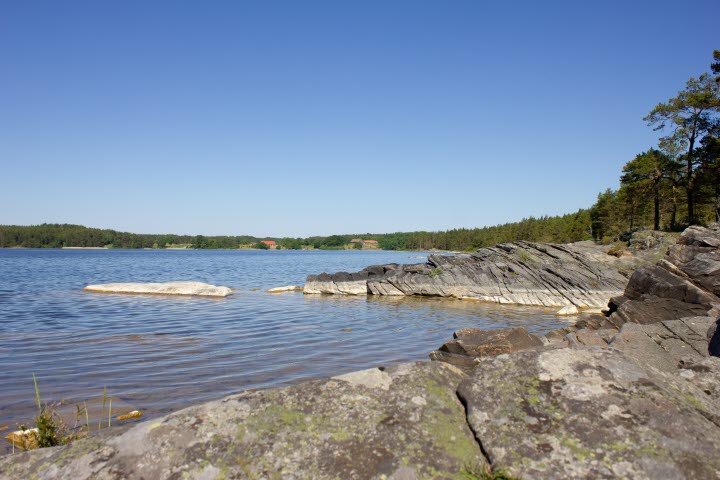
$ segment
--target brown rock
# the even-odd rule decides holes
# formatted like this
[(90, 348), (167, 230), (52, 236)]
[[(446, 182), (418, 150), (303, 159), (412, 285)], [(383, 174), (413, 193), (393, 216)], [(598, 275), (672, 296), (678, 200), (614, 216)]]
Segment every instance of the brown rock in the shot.
[(454, 340), (445, 343), (439, 350), (445, 352), (473, 357), (483, 357), (515, 352), (541, 347), (543, 343), (540, 338), (529, 333), (525, 327), (518, 327), (501, 330), (485, 330), (477, 328), (465, 328), (454, 332)]

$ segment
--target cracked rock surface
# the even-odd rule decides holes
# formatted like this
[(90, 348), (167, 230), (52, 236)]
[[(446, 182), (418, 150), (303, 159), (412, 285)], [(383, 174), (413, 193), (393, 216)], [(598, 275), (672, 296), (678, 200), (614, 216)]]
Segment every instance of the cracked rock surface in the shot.
[(564, 245), (548, 244), (519, 241), (481, 249), (470, 255), (429, 255), (427, 263), (407, 265), (393, 264), (369, 267), (359, 272), (312, 275), (308, 276), (304, 289), (305, 294), (356, 294), (440, 296), (445, 297), (468, 298), (499, 303), (544, 306), (591, 308), (605, 307), (610, 298), (620, 294), (627, 283), (627, 276), (622, 272), (623, 260), (606, 254), (604, 249), (589, 242)]
[(508, 469), (510, 473), (527, 479), (594, 478), (672, 479), (720, 479), (720, 429), (693, 404), (697, 395), (707, 396), (678, 375), (670, 376), (646, 368), (617, 351), (588, 347), (581, 349), (564, 349), (508, 355), (482, 359), (471, 377), (462, 383), (457, 392), (467, 405), (468, 419), (491, 463)]

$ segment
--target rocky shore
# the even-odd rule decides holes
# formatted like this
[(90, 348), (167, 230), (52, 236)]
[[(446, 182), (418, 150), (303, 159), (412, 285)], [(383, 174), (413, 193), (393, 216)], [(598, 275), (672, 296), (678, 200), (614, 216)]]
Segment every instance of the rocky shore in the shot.
[[(464, 328), (431, 355), (432, 361), (377, 368), (283, 388), (245, 392), (139, 424), (114, 435), (93, 437), (64, 447), (31, 451), (0, 459), (3, 478), (141, 478), (374, 479), (482, 479), (481, 471), (506, 471), (516, 479), (720, 479), (720, 335), (720, 225), (707, 228), (689, 227), (659, 263), (639, 268), (612, 297), (608, 316), (597, 316), (538, 337), (521, 328), (492, 331)], [(577, 288), (559, 296), (587, 305), (598, 299), (593, 292), (614, 292), (625, 275), (601, 282), (609, 273), (573, 248), (552, 247), (542, 256), (543, 273), (530, 273), (529, 260), (520, 262), (518, 250), (488, 249), (483, 261), (477, 255), (453, 265), (431, 258), (430, 265), (451, 270), (461, 290), (479, 285), (458, 278), (463, 271), (468, 279), (497, 274), (505, 259), (507, 268), (526, 268), (512, 291), (534, 301), (548, 301), (566, 285), (590, 285), (592, 271), (599, 281), (594, 290)], [(416, 269), (376, 267), (352, 284), (395, 285), (422, 290), (420, 275), (436, 279), (419, 271), (432, 267), (423, 264)], [(318, 280), (338, 288), (345, 283), (338, 277)], [(450, 280), (440, 284), (421, 280), (439, 292)], [(520, 251), (537, 250), (536, 244), (527, 244)]]
[(390, 264), (369, 267), (359, 272), (312, 275), (308, 276), (304, 289), (305, 294), (388, 295), (411, 295), (465, 298), (500, 303), (557, 307), (572, 306), (581, 309), (606, 307), (610, 298), (621, 294), (628, 281), (630, 260), (609, 255), (606, 249), (588, 242), (565, 245), (535, 243), (519, 241), (481, 249), (470, 255), (430, 255), (426, 263), (406, 265)]

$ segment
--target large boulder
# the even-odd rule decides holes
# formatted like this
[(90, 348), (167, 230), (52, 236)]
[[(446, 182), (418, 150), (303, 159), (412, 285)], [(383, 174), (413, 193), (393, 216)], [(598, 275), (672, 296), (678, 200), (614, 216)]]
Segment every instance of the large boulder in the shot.
[(618, 327), (627, 322), (646, 324), (660, 321), (707, 315), (714, 305), (720, 304), (720, 224), (714, 224), (707, 227), (694, 226), (686, 229), (675, 244), (670, 247), (666, 256), (655, 265), (641, 267), (632, 275), (623, 295), (612, 298), (609, 304), (611, 314), (608, 322)]
[(524, 326), (506, 329), (496, 330), (485, 330), (478, 328), (465, 328), (454, 332), (454, 339), (442, 345), (440, 351), (477, 357), (491, 356), (530, 349), (542, 346), (543, 342), (537, 336), (530, 334)]
[(621, 273), (618, 259), (606, 254), (605, 249), (588, 243), (561, 245), (526, 242), (519, 241), (481, 249), (470, 255), (430, 255), (425, 264), (373, 266), (356, 273), (321, 274), (308, 276), (304, 289), (304, 293), (398, 295), (412, 295), (468, 298), (499, 303), (563, 307), (569, 304), (581, 308), (597, 308), (606, 306), (609, 299), (621, 293), (627, 282), (627, 277)]
[(291, 387), (248, 392), (183, 410), (159, 419), (142, 423), (117, 436), (87, 439), (65, 447), (37, 450), (4, 458), (0, 462), (3, 478), (86, 479), (196, 478), (381, 479), (460, 478), (466, 468), (486, 465), (482, 452), (467, 424), (464, 409), (454, 391), (464, 376), (452, 367), (436, 362), (418, 362), (385, 369), (371, 369), (324, 380), (311, 381)]
[(481, 359), (472, 376), (460, 385), (458, 392), (467, 409), (468, 420), (491, 464), (521, 478), (544, 479), (599, 479), (622, 478), (645, 479), (720, 479), (720, 430), (703, 409), (718, 410), (712, 403), (705, 405), (698, 398), (708, 396), (679, 376), (646, 369), (617, 350), (584, 348), (519, 353)]
[(486, 330), (469, 327), (454, 332), (454, 339), (443, 344), (438, 350), (431, 352), (429, 356), (431, 360), (440, 361), (454, 365), (466, 371), (473, 369), (477, 363), (475, 359), (486, 356), (492, 356), (543, 347), (543, 341), (537, 336), (529, 333), (527, 329), (523, 327), (495, 330)]

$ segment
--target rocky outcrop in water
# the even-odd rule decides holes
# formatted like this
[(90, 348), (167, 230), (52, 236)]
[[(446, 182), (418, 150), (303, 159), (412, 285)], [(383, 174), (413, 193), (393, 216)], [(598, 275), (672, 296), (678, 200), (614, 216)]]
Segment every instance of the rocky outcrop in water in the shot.
[[(528, 339), (521, 344), (508, 344), (499, 333), (485, 332), (481, 335), (466, 336), (466, 329), (455, 332), (453, 340), (447, 342), (431, 355), (432, 359), (445, 361), (463, 368), (474, 368), (478, 359), (497, 348), (504, 348), (506, 353), (526, 350), (539, 344), (552, 347), (605, 346), (623, 343), (624, 335), (629, 335), (635, 327), (627, 324), (645, 324), (649, 325), (638, 338), (649, 335), (666, 350), (675, 342), (688, 347), (690, 336), (685, 335), (683, 342), (676, 338), (678, 329), (701, 336), (700, 345), (694, 350), (706, 350), (709, 341), (711, 350), (720, 352), (720, 333), (713, 332), (705, 338), (709, 328), (720, 315), (720, 224), (714, 224), (707, 228), (696, 226), (690, 227), (684, 231), (675, 244), (670, 246), (666, 255), (654, 265), (641, 266), (633, 273), (623, 294), (612, 298), (609, 303), (608, 317), (594, 316), (540, 337), (523, 332)], [(470, 343), (460, 350), (457, 345)], [(695, 327), (698, 323), (702, 325), (699, 330)], [(509, 333), (518, 329), (505, 330)]]
[(359, 272), (312, 275), (308, 276), (304, 289), (305, 294), (340, 294), (411, 295), (468, 298), (499, 303), (563, 307), (569, 305), (581, 308), (604, 308), (610, 298), (620, 294), (627, 283), (627, 275), (620, 272), (628, 262), (606, 254), (604, 249), (589, 242), (567, 245), (546, 244), (526, 242), (513, 242), (490, 248), (482, 248), (470, 255), (429, 255), (427, 263), (410, 265), (393, 264), (369, 267)]
[(211, 285), (199, 282), (185, 281), (176, 281), (178, 282), (155, 283), (118, 283), (90, 285), (83, 289), (87, 291), (106, 293), (143, 294), (182, 295), (224, 297), (232, 294), (232, 290), (228, 287)]

